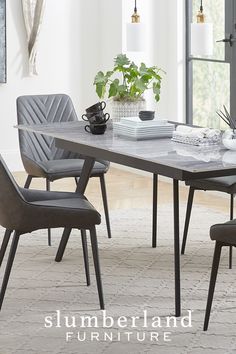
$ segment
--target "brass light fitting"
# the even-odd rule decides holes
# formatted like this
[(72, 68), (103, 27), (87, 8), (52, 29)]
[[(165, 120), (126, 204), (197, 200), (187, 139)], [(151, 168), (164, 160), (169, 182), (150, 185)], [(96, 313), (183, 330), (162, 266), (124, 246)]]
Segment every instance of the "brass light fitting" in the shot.
[(202, 0), (201, 1), (200, 9), (197, 15), (197, 23), (205, 23), (205, 15), (203, 11), (203, 9)]
[(131, 19), (132, 23), (140, 23), (140, 16), (137, 12), (137, 0), (135, 0), (135, 4), (133, 16), (132, 14)]

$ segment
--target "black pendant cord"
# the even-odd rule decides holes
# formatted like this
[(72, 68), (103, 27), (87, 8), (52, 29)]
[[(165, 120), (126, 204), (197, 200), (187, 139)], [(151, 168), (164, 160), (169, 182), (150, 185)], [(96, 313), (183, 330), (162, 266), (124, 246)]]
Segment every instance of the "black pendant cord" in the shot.
[(137, 0), (135, 0), (135, 4), (134, 11), (136, 14), (137, 10)]
[(200, 11), (203, 12), (203, 0), (201, 0)]

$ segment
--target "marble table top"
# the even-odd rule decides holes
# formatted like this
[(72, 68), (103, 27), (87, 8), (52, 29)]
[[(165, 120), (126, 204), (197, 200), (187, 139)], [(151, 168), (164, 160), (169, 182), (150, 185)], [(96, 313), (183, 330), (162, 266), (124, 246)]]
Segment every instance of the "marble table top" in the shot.
[(43, 124), (35, 125), (18, 125), (17, 128), (30, 132), (39, 133), (55, 138), (55, 142), (57, 146), (89, 156), (107, 160), (165, 176), (181, 180), (209, 177), (213, 177), (236, 174), (236, 152), (227, 150), (222, 146), (214, 146), (196, 147), (184, 144), (174, 142), (169, 138), (136, 141), (121, 137), (115, 136), (112, 129), (112, 125), (108, 123), (108, 128), (104, 135), (94, 135), (84, 131), (85, 122), (78, 121), (76, 122)]

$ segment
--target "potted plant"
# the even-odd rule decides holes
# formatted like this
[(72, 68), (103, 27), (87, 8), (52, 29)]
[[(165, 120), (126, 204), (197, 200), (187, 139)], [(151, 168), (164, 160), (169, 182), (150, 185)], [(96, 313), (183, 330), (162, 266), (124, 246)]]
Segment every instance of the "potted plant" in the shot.
[(230, 114), (225, 105), (224, 106), (224, 111), (220, 110), (215, 112), (217, 113), (217, 114), (229, 127), (230, 128), (226, 129), (222, 136), (222, 142), (225, 147), (230, 150), (236, 150), (236, 119), (230, 115)]
[(105, 72), (100, 71), (95, 75), (94, 84), (96, 86), (96, 90), (98, 97), (103, 99), (107, 96), (108, 98), (112, 98), (112, 116), (113, 120), (120, 120), (121, 117), (128, 116), (137, 116), (140, 110), (144, 110), (146, 106), (146, 102), (143, 95), (146, 90), (152, 89), (156, 102), (160, 101), (160, 91), (162, 78), (160, 74), (165, 72), (156, 66), (148, 67), (142, 62), (138, 67), (133, 61), (132, 63), (125, 54), (118, 54), (114, 60), (114, 66), (113, 70)]

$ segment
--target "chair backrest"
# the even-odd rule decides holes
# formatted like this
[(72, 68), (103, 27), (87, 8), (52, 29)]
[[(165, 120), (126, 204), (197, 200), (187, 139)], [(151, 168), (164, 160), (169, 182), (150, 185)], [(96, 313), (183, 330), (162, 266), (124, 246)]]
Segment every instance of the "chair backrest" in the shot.
[(0, 154), (0, 225), (8, 229), (12, 229), (12, 230), (16, 229), (17, 225), (19, 224), (22, 213), (22, 210), (24, 199), (17, 184), (13, 178), (3, 159)]
[[(73, 104), (69, 96), (62, 94), (53, 94), (51, 95), (38, 95), (20, 96), (17, 100), (17, 116), (18, 124), (39, 124), (48, 123), (65, 122), (78, 120)], [(64, 150), (56, 148), (54, 142), (53, 138), (30, 132), (19, 130), (19, 140), (21, 155), (24, 164), (24, 157), (37, 162), (48, 160), (68, 158), (72, 158), (73, 154)]]

